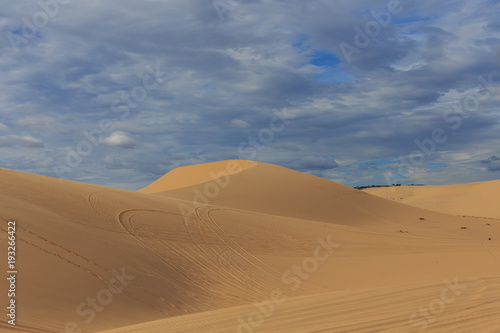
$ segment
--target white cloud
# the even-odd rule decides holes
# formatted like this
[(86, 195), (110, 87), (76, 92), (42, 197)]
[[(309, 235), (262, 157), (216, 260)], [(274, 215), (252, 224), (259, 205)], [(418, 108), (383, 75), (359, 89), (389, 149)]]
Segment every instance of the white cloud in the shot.
[(0, 131), (8, 131), (9, 129), (9, 127), (3, 123), (1, 121), (0, 124)]
[(121, 131), (116, 131), (111, 133), (108, 137), (104, 138), (102, 142), (106, 145), (124, 148), (131, 148), (135, 147), (136, 143), (135, 142), (128, 134), (128, 133)]
[(244, 128), (248, 127), (250, 124), (247, 122), (243, 120), (238, 119), (234, 119), (232, 120), (231, 121), (231, 125), (236, 126), (234, 127)]
[(13, 144), (15, 144), (26, 147), (44, 147), (44, 144), (42, 140), (35, 138), (30, 135), (22, 136), (14, 135), (10, 135), (9, 137), (13, 142)]
[(455, 160), (470, 160), (473, 156), (471, 154), (467, 153), (455, 153), (457, 154), (453, 154), (452, 157)]

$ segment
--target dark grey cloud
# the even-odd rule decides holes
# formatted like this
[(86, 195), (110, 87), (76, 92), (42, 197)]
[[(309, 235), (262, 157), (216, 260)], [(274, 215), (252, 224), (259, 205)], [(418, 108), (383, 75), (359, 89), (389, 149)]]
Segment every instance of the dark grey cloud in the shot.
[(306, 156), (298, 160), (297, 167), (304, 169), (313, 170), (320, 170), (338, 168), (339, 166), (337, 162), (332, 158), (328, 157), (316, 156)]
[(490, 29), (494, 31), (500, 31), (500, 22), (498, 21), (493, 21), (495, 22), (491, 22), (486, 25), (486, 28), (489, 29)]
[(496, 171), (500, 170), (500, 158), (494, 155), (485, 160), (481, 160), (481, 163), (486, 164), (488, 168), (488, 171)]

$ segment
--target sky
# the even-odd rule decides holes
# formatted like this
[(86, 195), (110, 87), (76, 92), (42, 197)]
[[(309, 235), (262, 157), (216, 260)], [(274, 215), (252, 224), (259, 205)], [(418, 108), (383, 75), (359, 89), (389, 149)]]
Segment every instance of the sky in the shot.
[(176, 167), (236, 158), (276, 164), (352, 186), (376, 184), (451, 184), (500, 179), (500, 2), (488, 0), (425, 1), (321, 0), (215, 0), (143, 0), (43, 0), (39, 1), (17, 0), (3, 5), (0, 14), (0, 167), (60, 178), (130, 190), (140, 189)]

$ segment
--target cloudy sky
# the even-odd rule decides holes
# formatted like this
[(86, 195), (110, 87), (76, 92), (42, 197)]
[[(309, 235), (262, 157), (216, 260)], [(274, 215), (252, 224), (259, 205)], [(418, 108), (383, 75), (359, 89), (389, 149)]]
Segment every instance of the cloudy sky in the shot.
[(371, 184), (400, 183), (445, 184), (500, 179), (500, 4), (498, 0), (447, 1), (289, 0), (143, 0), (45, 0), (39, 1), (19, 0), (3, 4), (0, 16), (0, 153), (0, 167), (131, 190), (141, 188), (177, 166), (236, 158), (249, 159), (281, 165), (353, 186)]

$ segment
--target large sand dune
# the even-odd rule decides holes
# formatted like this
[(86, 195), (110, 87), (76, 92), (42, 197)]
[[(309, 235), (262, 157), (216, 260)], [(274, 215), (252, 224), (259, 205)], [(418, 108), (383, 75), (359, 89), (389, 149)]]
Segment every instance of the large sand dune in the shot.
[[(36, 332), (97, 332), (107, 330), (111, 332), (406, 332), (496, 332), (500, 330), (500, 222), (492, 219), (459, 216), (412, 206), (378, 197), (323, 179), (272, 165), (247, 161), (224, 161), (176, 169), (136, 193), (0, 169), (1, 228), (4, 236), (8, 220), (17, 220), (18, 310), (16, 331)], [(0, 330), (12, 331), (3, 314)], [(2, 239), (0, 256), (6, 259), (7, 245)], [(0, 288), (7, 291), (7, 282), (3, 279)]]

